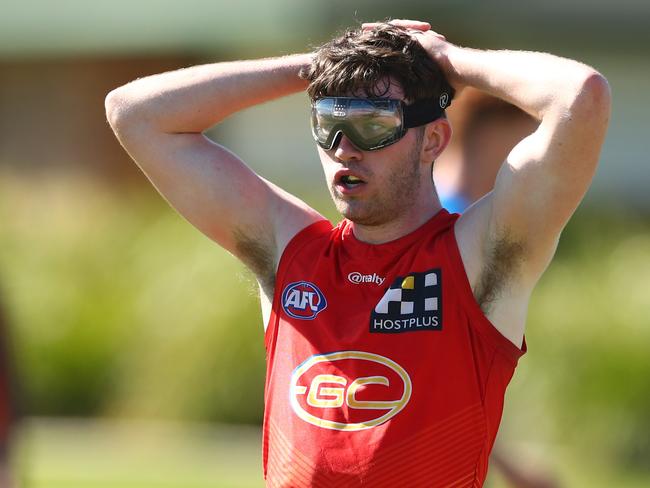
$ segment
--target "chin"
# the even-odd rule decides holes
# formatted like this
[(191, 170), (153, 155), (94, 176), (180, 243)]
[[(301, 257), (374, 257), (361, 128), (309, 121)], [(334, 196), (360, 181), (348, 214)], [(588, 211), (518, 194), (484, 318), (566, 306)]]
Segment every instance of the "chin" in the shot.
[(365, 213), (362, 208), (361, 208), (353, 202), (345, 201), (346, 200), (335, 199), (334, 202), (338, 212), (345, 218), (353, 222), (358, 223), (363, 223), (360, 221), (364, 221), (366, 217)]
[(343, 201), (336, 201), (335, 204), (340, 214), (348, 220), (356, 224), (366, 226), (373, 226), (385, 223), (388, 219), (386, 219), (386, 215), (382, 215), (381, 212), (374, 211), (362, 205), (356, 205), (353, 203)]
[(384, 224), (394, 219), (398, 212), (397, 209), (387, 205), (383, 202), (379, 202), (375, 199), (361, 198), (358, 199), (354, 198), (347, 199), (342, 197), (334, 188), (331, 188), (331, 195), (337, 211), (346, 219), (356, 224), (366, 226), (375, 226)]

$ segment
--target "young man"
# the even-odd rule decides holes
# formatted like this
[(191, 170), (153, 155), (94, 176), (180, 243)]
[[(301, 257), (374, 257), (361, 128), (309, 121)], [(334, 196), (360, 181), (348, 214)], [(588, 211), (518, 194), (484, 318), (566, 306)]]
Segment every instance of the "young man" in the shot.
[[(249, 266), (259, 279), (266, 330), (267, 370), (263, 465), (268, 486), (287, 487), (482, 486), (500, 418), (505, 389), (525, 348), (523, 337), (527, 305), (532, 289), (552, 258), (561, 231), (583, 196), (595, 170), (609, 115), (609, 87), (602, 75), (581, 63), (540, 53), (475, 50), (457, 47), (419, 21), (392, 21), (392, 25), (368, 24), (323, 46), (315, 54), (199, 66), (137, 80), (110, 93), (106, 100), (108, 119), (120, 141), (163, 196), (194, 225)], [(202, 132), (238, 110), (307, 88), (312, 100), (312, 128), (331, 195), (344, 220), (335, 228), (305, 204), (254, 173), (232, 153), (202, 136)], [(537, 130), (514, 148), (499, 171), (494, 190), (460, 216), (442, 210), (431, 177), (431, 164), (450, 142), (451, 128), (443, 113), (453, 94), (446, 80), (457, 90), (470, 85), (516, 105), (541, 121)]]

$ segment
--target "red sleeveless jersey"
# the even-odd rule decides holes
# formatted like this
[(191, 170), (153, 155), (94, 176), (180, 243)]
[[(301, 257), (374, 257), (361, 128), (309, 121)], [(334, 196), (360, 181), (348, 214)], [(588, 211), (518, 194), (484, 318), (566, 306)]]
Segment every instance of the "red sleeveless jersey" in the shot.
[(489, 455), (501, 417), (504, 394), (518, 360), (526, 349), (525, 341), (521, 350), (498, 332), (481, 311), (471, 292), (453, 231), (458, 215), (442, 210), (419, 229), (392, 242), (377, 245), (365, 244), (354, 237), (349, 220), (334, 227), (327, 221), (316, 222), (299, 232), (286, 248), (280, 261), (271, 316), (266, 332), (267, 366), (263, 439), (264, 474), (268, 487), (316, 488), (355, 487), (480, 487), (484, 483)]

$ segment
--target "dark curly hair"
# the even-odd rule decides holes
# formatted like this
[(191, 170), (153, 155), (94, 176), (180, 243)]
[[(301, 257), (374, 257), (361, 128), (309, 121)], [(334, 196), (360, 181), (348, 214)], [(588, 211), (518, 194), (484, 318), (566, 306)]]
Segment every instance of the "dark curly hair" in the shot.
[(312, 100), (327, 96), (346, 96), (362, 94), (371, 97), (384, 97), (391, 86), (387, 81), (397, 82), (402, 89), (407, 103), (412, 103), (417, 100), (438, 97), (445, 91), (449, 96), (449, 100), (453, 99), (454, 91), (447, 81), (441, 69), (429, 56), (425, 50), (412, 36), (402, 29), (384, 22), (371, 31), (348, 30), (343, 34), (316, 49), (311, 65), (301, 71), (300, 77), (309, 81), (307, 92)]

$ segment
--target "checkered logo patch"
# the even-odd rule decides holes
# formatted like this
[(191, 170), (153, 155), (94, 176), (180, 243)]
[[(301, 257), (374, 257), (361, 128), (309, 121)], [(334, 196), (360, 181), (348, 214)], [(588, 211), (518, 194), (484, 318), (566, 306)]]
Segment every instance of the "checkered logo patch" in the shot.
[(372, 311), (370, 319), (370, 333), (397, 333), (424, 330), (442, 330), (442, 294), (441, 269), (437, 268), (425, 272), (417, 273), (411, 273), (406, 276), (397, 277)]

